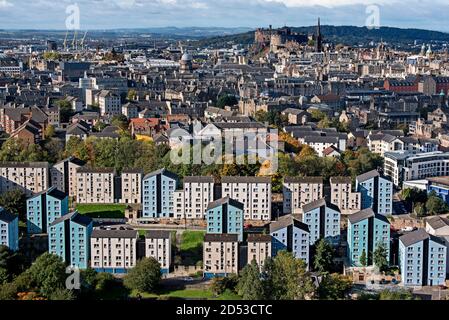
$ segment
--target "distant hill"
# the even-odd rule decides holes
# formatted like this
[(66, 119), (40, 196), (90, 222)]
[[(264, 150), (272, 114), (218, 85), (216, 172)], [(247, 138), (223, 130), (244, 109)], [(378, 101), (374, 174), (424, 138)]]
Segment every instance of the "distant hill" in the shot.
[[(449, 33), (416, 29), (406, 29), (387, 27), (383, 27), (371, 30), (365, 27), (345, 26), (322, 26), (321, 29), (325, 39), (336, 44), (340, 43), (352, 45), (367, 43), (373, 41), (379, 41), (382, 39), (387, 42), (392, 42), (402, 44), (412, 43), (416, 40), (427, 43), (436, 41), (443, 42), (449, 42)], [(198, 42), (203, 45), (218, 46), (222, 44), (232, 42), (238, 44), (247, 45), (253, 43), (254, 39), (254, 31), (226, 36), (209, 37)], [(311, 34), (315, 32), (316, 28), (314, 25), (309, 27), (292, 27), (293, 31), (307, 34)]]

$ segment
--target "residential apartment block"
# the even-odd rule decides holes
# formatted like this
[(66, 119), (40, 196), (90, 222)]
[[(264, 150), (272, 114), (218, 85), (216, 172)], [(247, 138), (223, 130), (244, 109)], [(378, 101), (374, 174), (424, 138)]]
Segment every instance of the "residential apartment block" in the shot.
[(110, 115), (112, 116), (121, 114), (121, 100), (120, 96), (110, 91), (106, 90), (102, 90), (99, 95), (98, 100), (101, 113), (102, 116), (106, 115)]
[(47, 190), (50, 182), (49, 175), (49, 164), (46, 162), (0, 162), (0, 192), (5, 192), (18, 189), (24, 191), (27, 196)]
[(145, 239), (145, 257), (152, 257), (158, 261), (161, 266), (161, 270), (162, 274), (168, 274), (172, 263), (172, 254), (171, 245), (172, 247), (171, 239), (171, 235), (170, 231), (160, 230), (151, 230), (146, 232)]
[(428, 234), (437, 237), (442, 241), (443, 241), (446, 248), (446, 274), (449, 274), (449, 218), (445, 218), (440, 216), (436, 216), (427, 219), (425, 229)]
[(446, 279), (447, 249), (444, 243), (440, 238), (430, 235), (423, 229), (418, 230), (404, 235), (399, 238), (399, 263), (401, 272), (402, 282), (405, 286), (429, 286), (444, 285)]
[(77, 188), (76, 199), (77, 203), (89, 203), (110, 204), (115, 202), (114, 185), (115, 170), (112, 168), (97, 168), (81, 167), (77, 169)]
[(310, 245), (314, 245), (319, 239), (326, 239), (330, 244), (338, 245), (340, 238), (341, 226), (340, 228), (341, 215), (339, 208), (332, 204), (326, 202), (326, 201), (324, 198), (311, 202), (302, 207), (302, 222), (309, 226)]
[(18, 216), (12, 214), (5, 210), (4, 208), (0, 207), (0, 245), (6, 246), (12, 251), (19, 251), (19, 225)]
[(52, 187), (46, 191), (37, 194), (26, 200), (27, 222), (27, 230), (28, 234), (38, 234), (47, 233), (49, 225), (58, 218), (69, 213), (68, 197), (65, 193), (60, 191), (56, 187)]
[(137, 257), (137, 248), (138, 232), (134, 230), (124, 230), (114, 229), (110, 230), (102, 229), (93, 229), (90, 241), (91, 251), (91, 267), (98, 272), (103, 272), (117, 274), (122, 274), (127, 272), (136, 265)]
[(90, 239), (93, 227), (92, 219), (86, 216), (81, 215), (76, 211), (58, 218), (49, 225), (48, 236), (48, 247), (50, 253), (60, 256), (65, 262), (74, 267), (85, 269), (89, 266), (90, 250)]
[(139, 169), (123, 169), (121, 176), (121, 203), (130, 204), (137, 204), (141, 203), (142, 197), (142, 188), (143, 170)]
[(301, 259), (309, 265), (310, 229), (309, 231), (309, 226), (300, 221), (291, 215), (287, 215), (279, 218), (278, 221), (274, 221), (270, 223), (270, 234), (272, 238), (272, 255), (273, 257), (277, 255), (279, 251), (285, 250), (293, 253), (293, 254), (297, 259)]
[(361, 193), (352, 191), (352, 182), (350, 177), (330, 177), (331, 199), (331, 203), (338, 207), (342, 214), (351, 214), (357, 212), (361, 210)]
[(228, 197), (244, 204), (244, 220), (267, 221), (271, 221), (271, 205), (272, 201), (271, 188), (271, 177), (232, 177), (228, 176), (226, 177), (222, 177), (222, 197)]
[(285, 177), (283, 185), (283, 194), (284, 198), (283, 205), (283, 210), (284, 214), (297, 214), (301, 212), (301, 207), (306, 204), (320, 199), (324, 197), (324, 185), (322, 177)]
[(239, 250), (238, 235), (234, 234), (206, 234), (204, 240), (203, 250), (204, 272), (204, 278), (223, 277), (232, 274), (238, 274), (239, 266)]
[(178, 177), (174, 174), (164, 169), (146, 175), (143, 180), (143, 196), (142, 200), (143, 208), (143, 218), (169, 218), (174, 216), (174, 193), (176, 189), (178, 181)]
[(59, 162), (54, 165), (50, 168), (50, 172), (51, 186), (55, 187), (59, 190), (69, 195), (69, 197), (75, 197), (77, 193), (77, 178), (76, 176), (78, 168), (85, 166), (85, 162), (74, 157), (70, 157)]
[(174, 217), (178, 219), (205, 219), (205, 213), (210, 202), (214, 201), (214, 178), (209, 176), (197, 176), (195, 177), (184, 177), (184, 184), (182, 190), (177, 190), (174, 195)]
[(243, 220), (244, 212), (244, 204), (227, 197), (210, 203), (207, 209), (206, 217), (207, 227), (207, 234), (238, 234), (238, 241), (243, 241), (244, 218)]
[(356, 190), (361, 193), (361, 208), (363, 209), (372, 208), (374, 212), (384, 215), (390, 215), (393, 211), (393, 183), (383, 177), (381, 177), (378, 171), (374, 170), (356, 177)]
[(395, 185), (396, 186), (401, 186), (403, 182), (441, 176), (449, 176), (449, 153), (445, 153), (438, 151), (437, 152), (423, 153), (416, 154), (411, 152), (389, 152), (385, 153), (384, 170), (384, 174), (390, 177)]
[(383, 215), (377, 214), (370, 208), (368, 208), (352, 215), (348, 216), (347, 243), (348, 241), (348, 257), (350, 265), (359, 267), (362, 266), (361, 259), (363, 252), (365, 252), (366, 262), (367, 267), (373, 265), (373, 253), (379, 245), (383, 244), (388, 252), (387, 258), (389, 262), (390, 244), (390, 224), (387, 218)]
[(248, 264), (255, 260), (259, 267), (262, 268), (267, 258), (272, 257), (272, 241), (270, 235), (258, 234), (248, 234), (247, 241), (248, 246), (247, 262)]

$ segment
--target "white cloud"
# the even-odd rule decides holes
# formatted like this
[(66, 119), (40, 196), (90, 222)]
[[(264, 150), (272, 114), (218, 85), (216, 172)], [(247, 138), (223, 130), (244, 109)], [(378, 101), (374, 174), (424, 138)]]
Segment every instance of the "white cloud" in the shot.
[(14, 5), (6, 0), (0, 0), (0, 9), (12, 7)]
[(322, 6), (332, 8), (341, 6), (352, 5), (377, 5), (394, 4), (400, 2), (402, 0), (264, 0), (268, 2), (273, 2), (282, 3), (289, 7), (301, 7)]

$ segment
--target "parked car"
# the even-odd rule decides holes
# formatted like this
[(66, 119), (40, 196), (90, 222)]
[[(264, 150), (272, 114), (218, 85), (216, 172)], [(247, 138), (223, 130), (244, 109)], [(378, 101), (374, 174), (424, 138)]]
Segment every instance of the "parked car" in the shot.
[(184, 280), (186, 282), (191, 282), (195, 280), (191, 277), (185, 277)]
[(391, 281), (391, 283), (395, 285), (399, 283), (398, 282), (394, 277)]

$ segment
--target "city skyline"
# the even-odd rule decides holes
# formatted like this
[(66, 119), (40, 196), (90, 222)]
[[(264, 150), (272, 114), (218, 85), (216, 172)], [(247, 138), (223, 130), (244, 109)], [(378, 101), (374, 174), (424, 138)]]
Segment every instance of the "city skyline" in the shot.
[[(228, 1), (208, 0), (87, 0), (72, 1), (66, 0), (56, 3), (46, 0), (39, 0), (28, 3), (18, 0), (0, 0), (0, 29), (27, 29), (64, 30), (67, 17), (66, 8), (76, 2), (80, 9), (80, 29), (99, 30), (128, 28), (175, 27), (238, 27), (253, 28), (270, 25), (277, 27), (285, 25), (296, 26), (308, 26), (316, 24), (316, 16), (321, 16), (324, 25), (343, 25), (364, 26), (372, 13), (370, 9), (373, 4), (365, 0), (343, 0), (339, 1), (319, 0), (305, 1), (293, 0), (253, 0), (249, 1), (235, 0)], [(449, 7), (448, 1), (413, 0), (404, 5), (404, 1), (395, 0), (391, 1), (379, 0), (376, 5), (379, 9), (379, 18), (380, 26), (422, 29), (449, 32), (449, 26), (445, 26), (445, 13)], [(126, 18), (133, 14), (132, 19)], [(400, 10), (401, 16), (396, 15)]]

